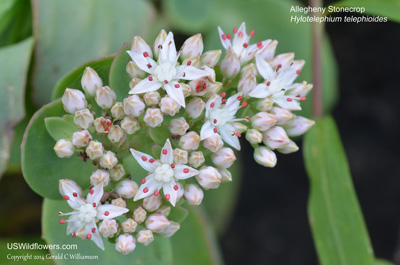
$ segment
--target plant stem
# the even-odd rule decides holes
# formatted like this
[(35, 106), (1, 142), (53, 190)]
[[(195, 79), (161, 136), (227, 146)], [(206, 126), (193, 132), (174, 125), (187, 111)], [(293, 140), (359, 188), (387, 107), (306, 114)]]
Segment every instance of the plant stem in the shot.
[[(324, 23), (312, 22), (312, 51), (313, 73), (313, 85), (314, 89), (313, 100), (313, 116), (320, 119), (323, 115), (322, 88), (322, 45), (324, 30)], [(309, 0), (310, 7), (322, 7), (322, 0)], [(315, 16), (322, 16), (321, 12), (311, 13)]]

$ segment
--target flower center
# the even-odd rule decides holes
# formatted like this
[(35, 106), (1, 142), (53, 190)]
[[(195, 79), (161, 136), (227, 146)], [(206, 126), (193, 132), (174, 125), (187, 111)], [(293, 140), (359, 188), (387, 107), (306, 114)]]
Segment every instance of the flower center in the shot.
[(171, 165), (166, 164), (162, 164), (162, 165), (157, 167), (154, 172), (154, 177), (157, 181), (162, 182), (170, 182), (172, 179), (174, 175), (174, 172), (170, 166)]
[(214, 126), (222, 126), (224, 125), (232, 119), (234, 117), (231, 117), (230, 113), (225, 110), (221, 109), (214, 109), (216, 110), (212, 110), (209, 115), (209, 119)]
[(170, 82), (176, 74), (176, 70), (175, 66), (170, 64), (171, 63), (164, 63), (157, 66), (154, 71), (154, 76), (161, 82), (166, 82), (164, 81)]
[(91, 223), (93, 219), (97, 216), (97, 212), (95, 206), (94, 208), (92, 204), (87, 204), (80, 206), (78, 210), (79, 212), (78, 217), (81, 222)]

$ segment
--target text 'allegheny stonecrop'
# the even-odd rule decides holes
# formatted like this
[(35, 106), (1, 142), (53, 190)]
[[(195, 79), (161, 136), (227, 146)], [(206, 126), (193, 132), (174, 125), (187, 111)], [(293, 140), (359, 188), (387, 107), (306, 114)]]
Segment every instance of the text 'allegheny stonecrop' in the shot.
[[(301, 110), (300, 104), (312, 87), (311, 83), (294, 83), (305, 62), (295, 61), (293, 52), (275, 56), (276, 40), (267, 40), (251, 45), (250, 40), (254, 32), (246, 33), (245, 23), (227, 35), (218, 27), (220, 38), (225, 51), (225, 57), (217, 67), (222, 50), (214, 50), (203, 53), (203, 44), (201, 34), (189, 37), (177, 53), (173, 35), (162, 30), (151, 47), (139, 36), (134, 37), (131, 50), (126, 53), (132, 59), (125, 69), (132, 79), (122, 102), (116, 102), (116, 94), (109, 86), (105, 85), (94, 69), (87, 67), (82, 77), (82, 91), (67, 88), (62, 98), (64, 108), (73, 118), (78, 130), (69, 138), (57, 141), (54, 150), (60, 158), (72, 157), (76, 152), (83, 161), (91, 160), (98, 168), (90, 177), (91, 184), (86, 200), (82, 196), (82, 189), (72, 180), (62, 179), (59, 183), (60, 192), (73, 210), (69, 213), (59, 213), (60, 217), (70, 215), (68, 220), (60, 219), (61, 224), (67, 223), (67, 234), (84, 239), (90, 239), (103, 250), (103, 236), (113, 242), (117, 251), (126, 255), (134, 250), (136, 242), (147, 246), (154, 240), (154, 236), (171, 237), (180, 227), (179, 223), (167, 219), (172, 208), (183, 203), (182, 198), (192, 205), (200, 205), (204, 196), (203, 189), (217, 189), (221, 182), (233, 181), (229, 169), (236, 159), (233, 149), (240, 150), (240, 137), (244, 134), (246, 139), (254, 148), (254, 160), (265, 167), (274, 167), (277, 161), (275, 151), (286, 154), (297, 151), (299, 147), (288, 137), (304, 134), (315, 122), (295, 114), (291, 111)], [(127, 174), (122, 163), (127, 156), (134, 156), (132, 162), (140, 171)]]

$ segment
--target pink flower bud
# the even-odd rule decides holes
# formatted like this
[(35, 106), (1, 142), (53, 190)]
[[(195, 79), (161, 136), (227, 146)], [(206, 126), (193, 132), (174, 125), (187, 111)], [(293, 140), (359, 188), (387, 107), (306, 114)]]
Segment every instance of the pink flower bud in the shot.
[(221, 168), (219, 169), (218, 170), (218, 171), (221, 175), (222, 182), (228, 182), (232, 181), (232, 176), (231, 172), (226, 169), (222, 168)]
[(143, 200), (143, 207), (148, 211), (152, 212), (157, 210), (161, 206), (162, 202), (162, 196), (158, 195), (159, 196), (151, 195), (146, 197)]
[(109, 171), (110, 175), (111, 178), (115, 181), (119, 181), (126, 173), (122, 164), (117, 164)]
[(278, 65), (280, 66), (280, 70), (278, 71), (282, 71), (288, 67), (293, 62), (294, 58), (294, 53), (287, 53), (283, 54), (280, 54), (273, 58), (270, 62), (271, 66), (275, 69), (279, 66)]
[(153, 243), (154, 238), (153, 234), (150, 230), (144, 229), (143, 229), (137, 233), (137, 239), (138, 243), (143, 244), (141, 245), (148, 246), (152, 241)]
[(158, 35), (154, 43), (153, 49), (154, 51), (154, 55), (155, 59), (157, 59), (159, 55), (159, 51), (161, 47), (161, 46), (165, 41), (166, 37), (167, 39), (167, 34), (165, 30), (163, 28)]
[(117, 143), (117, 142), (121, 141), (121, 140), (124, 136), (125, 135), (123, 131), (120, 126), (116, 125), (112, 125), (109, 129), (110, 129), (108, 134), (107, 136), (109, 140), (113, 143)]
[(132, 134), (139, 130), (140, 129), (140, 125), (138, 121), (134, 118), (129, 117), (125, 117), (121, 122), (121, 128), (128, 134)]
[(134, 78), (130, 81), (129, 85), (130, 89), (133, 89), (141, 80), (142, 82), (142, 80), (138, 78)]
[(115, 154), (111, 151), (107, 151), (100, 157), (99, 162), (100, 166), (104, 168), (110, 169), (114, 167), (117, 164), (118, 160)]
[(222, 148), (211, 156), (212, 160), (213, 163), (219, 167), (224, 168), (230, 168), (236, 159), (235, 155), (232, 149), (227, 147), (223, 147), (225, 148)]
[(84, 130), (80, 131), (73, 133), (72, 139), (72, 143), (77, 147), (79, 148), (87, 146), (92, 139), (92, 137), (89, 132), (88, 130)]
[(134, 237), (133, 236), (128, 234), (123, 234), (125, 235), (120, 235), (117, 239), (115, 247), (118, 252), (122, 254), (126, 255), (134, 250), (136, 246)]
[(297, 116), (292, 122), (288, 124), (285, 128), (286, 131), (289, 136), (298, 136), (303, 134), (309, 130), (315, 123), (313, 120), (310, 120), (301, 116)]
[(259, 112), (251, 118), (251, 120), (253, 128), (259, 131), (265, 131), (269, 129), (275, 125), (277, 121), (277, 117), (276, 119), (273, 115), (266, 112)]
[(248, 95), (256, 86), (257, 85), (256, 76), (251, 74), (249, 74), (240, 78), (238, 85), (238, 91), (241, 92), (242, 92), (243, 97), (248, 97)]
[(74, 122), (79, 128), (84, 129), (88, 129), (93, 124), (94, 120), (92, 113), (87, 109), (82, 109), (84, 110), (75, 111)]
[(239, 122), (233, 122), (232, 124), (234, 128), (235, 132), (244, 133), (246, 130), (247, 132), (247, 126)]
[(180, 224), (176, 222), (172, 221), (170, 221), (170, 223), (159, 235), (162, 237), (167, 238), (173, 236), (180, 228)]
[(62, 101), (65, 111), (69, 113), (74, 114), (75, 112), (86, 108), (87, 104), (87, 102), (84, 95), (81, 91), (74, 89), (67, 88), (64, 93), (62, 99)]
[(194, 184), (187, 184), (185, 187), (184, 197), (190, 205), (200, 205), (204, 197), (204, 193), (203, 193), (202, 189), (200, 189), (198, 185)]
[(177, 148), (175, 149), (174, 150), (174, 154), (173, 152), (174, 158), (174, 163), (178, 165), (183, 165), (187, 164), (188, 160), (188, 152), (184, 150)]
[(146, 210), (139, 206), (140, 207), (138, 207), (134, 210), (133, 217), (135, 221), (139, 224), (144, 222), (147, 216), (147, 214)]
[(154, 91), (150, 92), (145, 93), (143, 97), (146, 104), (146, 105), (150, 106), (159, 104), (160, 100), (160, 94), (158, 92)]
[(145, 122), (147, 126), (154, 128), (155, 127), (160, 126), (163, 121), (163, 116), (161, 113), (160, 109), (156, 108), (148, 108), (146, 111), (144, 118), (144, 122)]
[(129, 199), (134, 197), (136, 194), (139, 188), (138, 184), (132, 180), (126, 179), (117, 184), (116, 189), (115, 189), (117, 194), (124, 198), (125, 198)]
[(59, 190), (61, 195), (63, 196), (67, 195), (68, 196), (73, 196), (74, 192), (75, 193), (80, 197), (82, 196), (82, 189), (75, 181), (67, 179), (62, 179), (60, 180), (59, 181)]
[(296, 83), (292, 85), (287, 87), (287, 94), (290, 95), (294, 95), (301, 98), (301, 97), (305, 97), (311, 90), (313, 86), (312, 84), (308, 84), (305, 80), (303, 83)]
[(222, 60), (221, 65), (221, 70), (224, 77), (231, 79), (235, 78), (236, 76), (239, 72), (241, 66), (240, 61), (234, 52), (230, 49), (228, 49), (225, 58)]
[(128, 233), (134, 233), (136, 231), (137, 225), (137, 224), (133, 219), (129, 218), (127, 219), (125, 219), (121, 224), (121, 225), (123, 232)]
[(109, 87), (107, 86), (105, 86), (98, 89), (97, 88), (96, 95), (96, 101), (99, 106), (103, 109), (110, 109), (113, 105), (116, 99), (116, 95), (114, 91)]
[(189, 126), (183, 117), (172, 119), (169, 125), (169, 127), (171, 134), (176, 135), (184, 135), (188, 129), (189, 127)]
[(151, 59), (153, 56), (152, 51), (148, 44), (140, 37), (139, 36), (135, 36), (133, 39), (131, 49), (132, 52), (135, 52), (141, 54), (147, 53), (147, 54)]
[(278, 44), (278, 41), (274, 40), (273, 41), (269, 40), (262, 42), (263, 46), (263, 48), (259, 51), (256, 53), (258, 54), (265, 60), (271, 60), (274, 56), (277, 44)]
[(213, 135), (209, 137), (204, 140), (203, 139), (203, 143), (204, 147), (214, 153), (215, 152), (217, 152), (221, 147), (222, 149), (223, 144), (224, 144), (222, 140), (220, 135), (218, 134), (213, 134)]
[(263, 166), (268, 167), (273, 167), (276, 165), (277, 159), (275, 153), (269, 149), (263, 146), (259, 147), (254, 150), (254, 158), (257, 163)]
[(221, 50), (212, 50), (204, 53), (201, 57), (201, 62), (203, 65), (207, 65), (209, 67), (213, 68), (218, 62), (220, 58), (222, 53)]
[(109, 238), (107, 237), (112, 237), (117, 233), (118, 227), (116, 220), (112, 219), (106, 219), (101, 222), (99, 229), (100, 234), (104, 237)]
[(266, 98), (259, 100), (257, 103), (257, 109), (263, 112), (265, 112), (271, 110), (273, 106), (274, 101), (272, 99), (268, 98)]
[(103, 184), (103, 186), (107, 186), (109, 183), (109, 178), (110, 180), (109, 173), (105, 171), (99, 169), (92, 173), (91, 177), (90, 178), (90, 183), (95, 186), (101, 184)]
[(203, 47), (203, 42), (201, 34), (199, 33), (187, 39), (182, 46), (181, 51), (181, 59), (183, 60), (187, 58), (196, 57), (201, 55), (203, 51), (204, 45)]
[(142, 101), (139, 96), (135, 95), (133, 95), (128, 97), (123, 100), (125, 114), (130, 116), (137, 117), (141, 115), (141, 113), (143, 113), (145, 106), (145, 105)]
[(295, 152), (299, 150), (299, 148), (296, 144), (296, 143), (291, 140), (290, 141), (287, 145), (286, 145), (281, 148), (276, 149), (281, 153), (285, 154), (289, 154)]
[(189, 150), (189, 151), (198, 149), (200, 141), (200, 137), (196, 132), (192, 131), (182, 136), (179, 141), (179, 145), (182, 149)]
[(287, 135), (285, 131), (282, 127), (280, 127), (276, 126), (263, 133), (263, 140), (264, 144), (272, 149), (282, 148), (284, 146), (288, 144), (290, 140)]
[(160, 233), (166, 228), (170, 225), (171, 222), (163, 215), (159, 213), (154, 213), (148, 217), (145, 223), (147, 229), (149, 229), (153, 232)]
[(126, 67), (126, 71), (133, 80), (135, 78), (142, 79), (146, 76), (146, 73), (139, 68), (133, 61), (129, 61)]
[(199, 173), (196, 177), (197, 180), (202, 187), (207, 190), (210, 189), (214, 189), (218, 188), (221, 182), (221, 178), (222, 178), (219, 172), (215, 168), (210, 166), (202, 167), (199, 171)]
[(241, 72), (241, 76), (244, 77), (249, 76), (247, 75), (252, 75), (256, 77), (258, 76), (258, 71), (256, 65), (255, 65), (252, 63), (246, 65), (242, 68)]
[(59, 158), (67, 158), (71, 157), (74, 153), (75, 148), (71, 141), (63, 139), (59, 139), (54, 147), (54, 150)]
[(89, 158), (93, 160), (98, 158), (102, 156), (103, 154), (104, 149), (103, 144), (95, 140), (90, 142), (85, 151), (86, 151), (86, 153), (89, 157)]
[(179, 111), (181, 106), (173, 99), (167, 95), (161, 99), (160, 106), (162, 112), (171, 115), (169, 116), (173, 116)]
[(116, 102), (112, 108), (111, 107), (111, 112), (113, 117), (118, 120), (123, 118), (125, 115), (123, 104), (124, 103), (118, 102), (117, 103)]
[(195, 168), (197, 168), (202, 165), (205, 161), (205, 159), (203, 153), (200, 151), (193, 151), (195, 152), (191, 152), (189, 159), (189, 164)]
[(169, 215), (171, 211), (171, 207), (170, 207), (166, 205), (161, 205), (163, 206), (159, 206), (161, 207), (157, 209), (157, 213), (160, 213), (165, 216), (168, 217), (168, 215)]
[(120, 198), (116, 198), (117, 199), (113, 199), (111, 202), (112, 205), (121, 207), (126, 208), (126, 201), (124, 199)]
[(276, 124), (279, 125), (283, 125), (287, 124), (293, 120), (295, 116), (290, 110), (288, 110), (281, 108), (277, 107), (273, 107), (270, 113), (274, 115), (278, 120)]
[(103, 86), (103, 83), (101, 79), (95, 70), (90, 67), (86, 67), (83, 75), (81, 81), (81, 85), (85, 92), (91, 96), (95, 96), (96, 92), (97, 89)]
[(193, 119), (195, 119), (199, 117), (202, 113), (205, 108), (205, 103), (202, 99), (198, 97), (194, 97), (187, 105), (185, 109), (189, 116), (190, 117)]

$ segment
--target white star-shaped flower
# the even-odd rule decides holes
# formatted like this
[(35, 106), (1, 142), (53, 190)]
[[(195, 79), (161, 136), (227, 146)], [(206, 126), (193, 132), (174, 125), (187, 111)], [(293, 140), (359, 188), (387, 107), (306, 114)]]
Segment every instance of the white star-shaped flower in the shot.
[(240, 137), (240, 133), (236, 132), (232, 123), (238, 121), (245, 120), (242, 118), (235, 118), (236, 112), (242, 107), (247, 105), (246, 101), (240, 104), (240, 102), (242, 99), (241, 93), (239, 93), (234, 95), (227, 99), (223, 99), (220, 95), (215, 94), (214, 96), (210, 98), (206, 104), (206, 121), (202, 126), (200, 134), (201, 140), (211, 137), (214, 133), (219, 133), (224, 141), (236, 149), (240, 151), (240, 145), (238, 137)]
[(150, 75), (141, 81), (129, 91), (129, 94), (140, 94), (157, 90), (162, 87), (170, 97), (174, 99), (177, 103), (183, 107), (185, 107), (185, 99), (182, 88), (182, 85), (179, 83), (180, 79), (187, 80), (194, 80), (207, 75), (209, 73), (190, 65), (192, 61), (188, 61), (186, 65), (181, 65), (177, 64), (178, 56), (172, 32), (169, 33), (164, 42), (158, 47), (159, 51), (159, 56), (157, 62), (152, 59), (152, 54), (145, 52), (142, 54), (132, 51), (128, 51), (128, 53), (139, 68), (148, 73)]
[(146, 178), (142, 179), (142, 184), (133, 200), (136, 201), (151, 195), (159, 195), (161, 188), (163, 190), (165, 197), (173, 206), (175, 206), (179, 189), (183, 189), (182, 185), (177, 185), (178, 181), (192, 177), (198, 174), (198, 171), (186, 165), (177, 165), (173, 164), (173, 160), (174, 156), (170, 141), (168, 138), (162, 150), (159, 161), (154, 159), (152, 156), (130, 148), (130, 150), (133, 156), (144, 169), (150, 173)]
[[(59, 213), (60, 216), (70, 215), (69, 220), (61, 219), (58, 221), (62, 224), (66, 222), (68, 223), (67, 230), (67, 235), (72, 234), (73, 237), (79, 236), (78, 237), (90, 239), (100, 248), (104, 251), (104, 245), (96, 224), (96, 223), (100, 218), (101, 220), (114, 218), (123, 214), (129, 211), (127, 208), (107, 204), (101, 205), (100, 201), (103, 195), (103, 184), (101, 183), (90, 189), (86, 199), (80, 197), (81, 190), (78, 185), (71, 180), (66, 180), (62, 179), (60, 182), (60, 192), (73, 210), (75, 210), (69, 213)], [(73, 183), (73, 185), (65, 185), (66, 182)]]
[(303, 99), (299, 95), (301, 94), (295, 95), (286, 94), (289, 88), (300, 73), (303, 66), (305, 62), (302, 60), (297, 61), (293, 61), (290, 65), (283, 67), (280, 64), (274, 69), (269, 62), (265, 61), (260, 55), (256, 55), (256, 64), (258, 71), (265, 80), (264, 83), (258, 84), (248, 95), (255, 98), (270, 98), (278, 105), (283, 108), (290, 110), (302, 110), (298, 101)]

